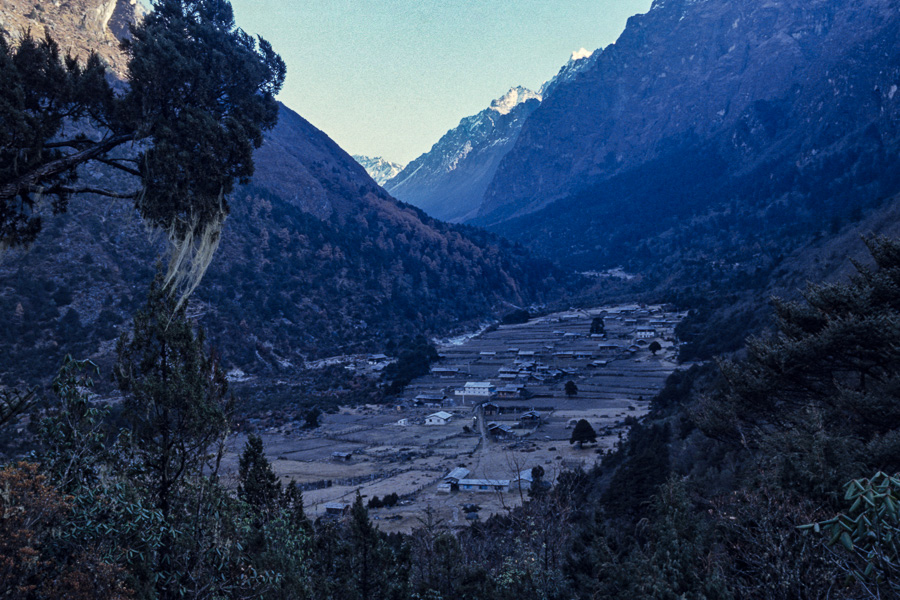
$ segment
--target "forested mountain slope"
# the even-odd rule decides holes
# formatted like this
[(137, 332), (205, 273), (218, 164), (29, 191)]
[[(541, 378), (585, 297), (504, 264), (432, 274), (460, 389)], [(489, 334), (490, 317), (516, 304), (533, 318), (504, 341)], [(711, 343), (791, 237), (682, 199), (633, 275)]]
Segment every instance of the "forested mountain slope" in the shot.
[(648, 14), (633, 17), (617, 42), (600, 53), (574, 82), (561, 86), (527, 120), (513, 150), (501, 162), (475, 223), (487, 225), (567, 265), (586, 270), (621, 265), (644, 273), (662, 287), (747, 279), (774, 268), (784, 255), (822, 235), (827, 236), (871, 213), (899, 189), (900, 48), (897, 3), (891, 0), (778, 1), (762, 3), (749, 0), (656, 1)]
[[(228, 366), (238, 366), (251, 373), (289, 373), (307, 357), (348, 351), (382, 348), (388, 340), (418, 333), (436, 333), (478, 322), (509, 305), (538, 301), (558, 283), (548, 263), (533, 260), (524, 251), (492, 235), (467, 227), (445, 225), (390, 197), (368, 175), (363, 168), (323, 133), (282, 105), (278, 124), (255, 155), (256, 171), (251, 183), (235, 190), (220, 245), (208, 273), (192, 299), (193, 310)], [(53, 375), (66, 353), (103, 361), (110, 357), (114, 341), (144, 298), (154, 270), (154, 257), (165, 247), (162, 237), (147, 231), (128, 202), (86, 196), (74, 198), (67, 213), (49, 218), (31, 250), (7, 250), (0, 262), (0, 313), (9, 326), (0, 329), (6, 357), (0, 376), (4, 383), (31, 382)], [(119, 175), (99, 167), (80, 172), (83, 183), (116, 187)], [(61, 39), (61, 46), (77, 48), (81, 38)]]

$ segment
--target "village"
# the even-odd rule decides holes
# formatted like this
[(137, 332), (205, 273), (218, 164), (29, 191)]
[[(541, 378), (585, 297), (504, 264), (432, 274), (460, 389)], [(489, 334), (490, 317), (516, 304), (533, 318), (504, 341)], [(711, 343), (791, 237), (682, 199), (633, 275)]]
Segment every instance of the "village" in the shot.
[[(444, 341), (438, 348), (441, 359), (433, 365), (430, 374), (413, 381), (394, 405), (382, 406), (342, 407), (338, 413), (324, 415), (320, 427), (312, 431), (271, 429), (261, 432), (269, 458), (282, 481), (294, 480), (303, 489), (306, 511), (313, 518), (343, 516), (359, 492), (370, 509), (370, 514), (384, 531), (409, 531), (420, 524), (426, 512), (451, 527), (459, 527), (519, 505), (528, 498), (535, 467), (541, 467), (544, 485), (551, 485), (563, 470), (589, 469), (626, 434), (630, 422), (646, 413), (650, 401), (676, 367), (677, 343), (673, 330), (684, 315), (658, 306), (623, 305), (549, 314), (520, 324), (493, 326), (472, 337)], [(583, 418), (597, 434), (596, 444), (570, 443), (575, 424)], [(345, 367), (379, 372), (389, 358), (375, 354)], [(246, 438), (236, 435), (225, 467), (235, 471), (236, 454)]]

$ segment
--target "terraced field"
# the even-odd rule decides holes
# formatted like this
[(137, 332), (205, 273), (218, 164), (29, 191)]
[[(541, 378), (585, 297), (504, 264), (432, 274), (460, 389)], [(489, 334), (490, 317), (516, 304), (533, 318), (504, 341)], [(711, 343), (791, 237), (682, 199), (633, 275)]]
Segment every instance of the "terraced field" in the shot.
[[(630, 305), (571, 311), (544, 316), (519, 325), (500, 326), (457, 344), (446, 342), (438, 348), (442, 357), (431, 374), (413, 382), (395, 407), (373, 406), (342, 409), (339, 415), (325, 415), (322, 426), (314, 431), (265, 431), (263, 438), (276, 471), (285, 480), (293, 479), (303, 486), (308, 513), (322, 517), (327, 503), (351, 503), (357, 492), (368, 498), (396, 493), (403, 499), (398, 507), (373, 509), (371, 513), (386, 531), (408, 530), (418, 525), (426, 506), (452, 526), (467, 523), (461, 505), (479, 504), (479, 519), (521, 503), (525, 495), (514, 482), (507, 492), (438, 492), (438, 484), (449, 471), (460, 466), (469, 470), (469, 478), (515, 480), (518, 474), (540, 464), (551, 482), (564, 468), (589, 467), (624, 433), (626, 416), (640, 417), (676, 366), (673, 328), (684, 315), (665, 311), (662, 307)], [(573, 421), (586, 418), (601, 435), (597, 444), (579, 448), (569, 443)], [(487, 397), (459, 393), (469, 381), (488, 383), (508, 397)], [(426, 415), (442, 410), (453, 416), (445, 425), (424, 425)], [(243, 437), (236, 437), (225, 466), (233, 473)], [(520, 425), (520, 416), (534, 409), (540, 416), (537, 427)], [(591, 325), (597, 317), (603, 320), (606, 336), (590, 336)], [(504, 435), (490, 435), (487, 424), (506, 425)], [(574, 381), (578, 393), (567, 396), (564, 383)], [(663, 348), (653, 354), (648, 348), (654, 340)]]

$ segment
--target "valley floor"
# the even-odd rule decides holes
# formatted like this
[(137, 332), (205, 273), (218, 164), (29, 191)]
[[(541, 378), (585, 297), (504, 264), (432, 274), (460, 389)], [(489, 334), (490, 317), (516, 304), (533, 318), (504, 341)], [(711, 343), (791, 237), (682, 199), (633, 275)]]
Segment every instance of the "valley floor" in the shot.
[[(290, 425), (260, 432), (276, 473), (285, 481), (293, 479), (303, 487), (307, 513), (314, 518), (326, 514), (326, 504), (352, 503), (358, 490), (364, 499), (396, 493), (402, 499), (397, 507), (372, 509), (369, 513), (384, 531), (409, 531), (421, 524), (427, 510), (450, 526), (464, 526), (468, 520), (463, 505), (478, 504), (480, 520), (527, 500), (528, 480), (519, 480), (519, 474), (540, 465), (550, 483), (565, 469), (590, 468), (628, 432), (627, 417), (641, 417), (676, 365), (677, 343), (672, 332), (684, 314), (665, 311), (659, 306), (620, 305), (550, 314), (519, 325), (501, 326), (455, 344), (448, 342), (437, 349), (443, 358), (433, 365), (432, 374), (413, 381), (396, 405), (342, 408), (338, 414), (324, 414), (321, 427), (311, 432)], [(457, 466), (468, 470), (466, 478), (510, 481), (508, 491), (447, 491), (437, 489), (445, 476)], [(581, 448), (569, 443), (575, 420), (586, 418), (598, 433), (598, 442)], [(469, 382), (488, 382), (500, 392), (490, 397), (456, 394)], [(234, 476), (238, 454), (246, 438), (237, 435), (223, 467)], [(425, 425), (426, 416), (442, 411), (452, 415), (445, 425)], [(595, 317), (603, 317), (606, 336), (589, 335)], [(539, 425), (527, 424), (520, 418), (532, 409), (539, 414)], [(566, 395), (564, 383), (571, 380), (577, 385), (577, 395)], [(655, 340), (663, 348), (654, 354), (647, 347)], [(491, 423), (499, 435), (487, 433)]]

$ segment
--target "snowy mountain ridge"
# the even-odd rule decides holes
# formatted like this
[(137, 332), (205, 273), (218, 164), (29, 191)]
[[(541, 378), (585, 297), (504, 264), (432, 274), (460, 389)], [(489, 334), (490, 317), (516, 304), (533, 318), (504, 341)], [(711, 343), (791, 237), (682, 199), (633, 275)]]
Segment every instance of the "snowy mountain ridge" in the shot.
[(389, 180), (393, 178), (403, 170), (404, 165), (399, 163), (387, 160), (381, 157), (370, 157), (363, 155), (355, 155), (351, 157), (358, 162), (363, 167), (376, 183), (382, 186)]
[(546, 98), (561, 84), (572, 81), (579, 73), (590, 67), (602, 53), (602, 50), (594, 51), (590, 51), (580, 47), (579, 51), (573, 51), (571, 56), (567, 63), (562, 67), (556, 75), (542, 85), (539, 93), (542, 98)]
[(493, 110), (503, 115), (507, 114), (514, 108), (520, 104), (526, 102), (531, 99), (537, 99), (539, 102), (542, 98), (541, 93), (532, 91), (521, 86), (511, 88), (504, 96), (492, 101), (489, 110)]
[(572, 80), (600, 54), (582, 48), (573, 52), (569, 60), (554, 77), (544, 83), (538, 92), (521, 86), (512, 87), (502, 96), (493, 100), (487, 108), (474, 115), (462, 118), (458, 126), (444, 134), (430, 150), (413, 161), (401, 172), (384, 184), (386, 190), (396, 197), (419, 207), (435, 217), (453, 222), (460, 222), (473, 217), (480, 206), (485, 190), (501, 160), (516, 142), (521, 129), (528, 117), (552, 91), (562, 84)]

